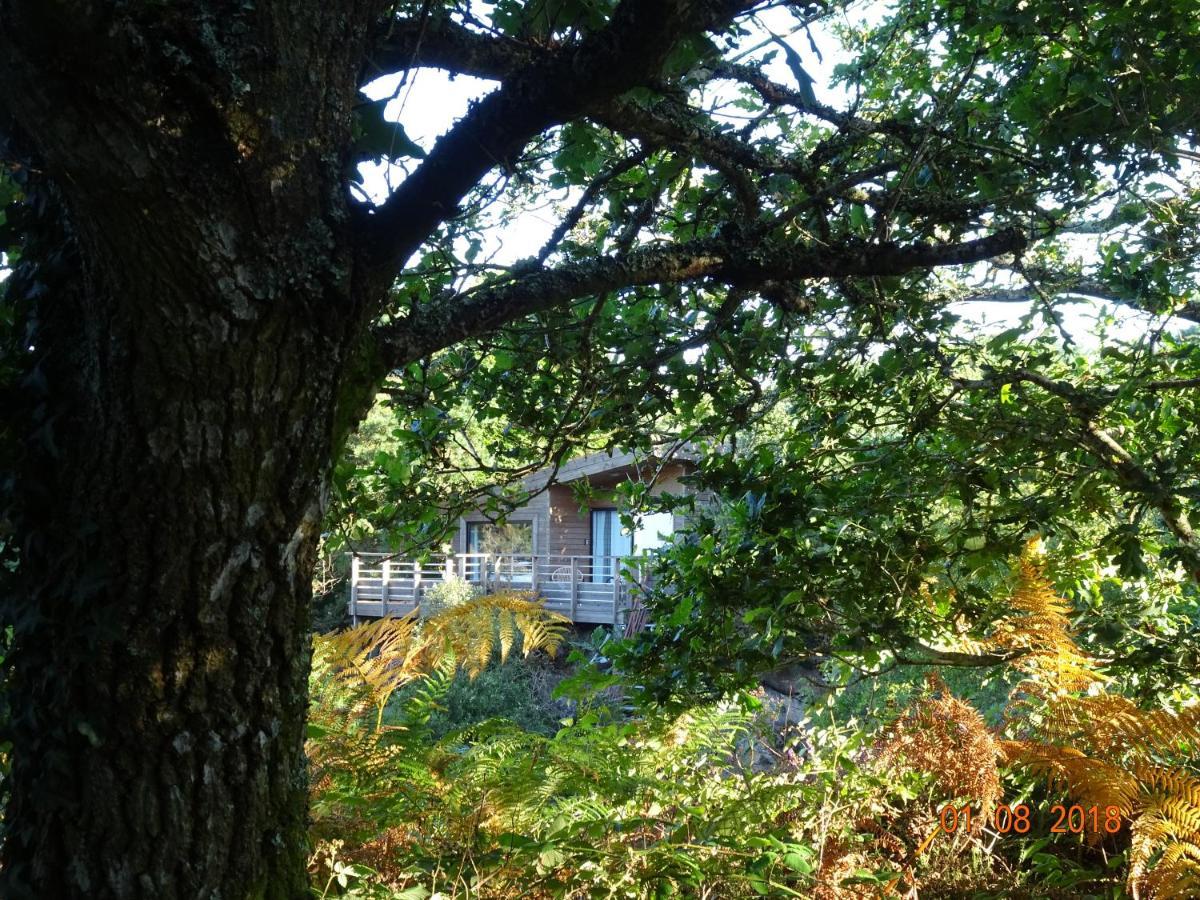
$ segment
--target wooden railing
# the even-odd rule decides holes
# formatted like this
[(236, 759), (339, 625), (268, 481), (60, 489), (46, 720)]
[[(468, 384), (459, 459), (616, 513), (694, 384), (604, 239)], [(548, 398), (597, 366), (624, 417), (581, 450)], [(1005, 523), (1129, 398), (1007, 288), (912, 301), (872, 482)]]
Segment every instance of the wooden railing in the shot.
[(386, 554), (351, 554), (349, 613), (356, 624), (359, 618), (406, 614), (419, 607), (423, 598), (432, 587), (454, 577), (466, 580), (487, 594), (505, 589), (528, 590), (543, 599), (547, 608), (580, 623), (623, 624), (633, 600), (633, 589), (641, 584), (645, 558), (512, 554), (455, 554), (431, 556), (419, 561)]

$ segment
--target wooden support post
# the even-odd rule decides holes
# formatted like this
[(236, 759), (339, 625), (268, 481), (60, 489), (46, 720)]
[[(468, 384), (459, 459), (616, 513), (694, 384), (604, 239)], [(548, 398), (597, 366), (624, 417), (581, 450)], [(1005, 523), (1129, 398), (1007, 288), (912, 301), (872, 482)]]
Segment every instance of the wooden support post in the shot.
[(381, 573), (381, 592), (383, 616), (386, 617), (390, 614), (390, 575), (391, 563), (390, 559), (386, 559), (382, 562)]
[(350, 602), (350, 609), (352, 626), (357, 626), (358, 622), (358, 588), (360, 563), (357, 554), (351, 554)]
[(570, 618), (572, 622), (576, 621), (578, 608), (579, 590), (579, 579), (578, 560), (576, 556), (571, 556), (571, 579), (570, 602)]

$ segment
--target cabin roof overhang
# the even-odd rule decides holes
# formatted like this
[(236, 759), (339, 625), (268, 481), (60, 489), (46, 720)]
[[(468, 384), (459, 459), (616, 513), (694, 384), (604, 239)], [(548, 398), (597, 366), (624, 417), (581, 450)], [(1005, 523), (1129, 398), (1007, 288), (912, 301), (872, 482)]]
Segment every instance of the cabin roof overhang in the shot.
[(552, 479), (554, 483), (566, 483), (602, 475), (624, 472), (635, 473), (643, 466), (669, 462), (694, 463), (698, 458), (697, 454), (687, 449), (678, 449), (668, 454), (640, 453), (634, 451), (618, 452), (603, 451), (571, 460), (558, 467), (557, 471), (550, 467), (531, 474), (524, 479), (525, 488), (532, 490), (541, 490)]

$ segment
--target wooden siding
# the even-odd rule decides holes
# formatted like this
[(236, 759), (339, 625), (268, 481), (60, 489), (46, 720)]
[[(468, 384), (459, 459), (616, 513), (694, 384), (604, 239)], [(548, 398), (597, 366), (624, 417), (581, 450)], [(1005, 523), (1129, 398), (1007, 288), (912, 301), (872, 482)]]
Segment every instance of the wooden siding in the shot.
[(550, 501), (549, 510), (550, 552), (556, 554), (567, 556), (589, 556), (591, 552), (591, 533), (590, 516), (586, 508), (581, 508), (576, 502), (571, 487), (562, 485), (552, 485), (548, 491)]
[[(533, 554), (589, 557), (592, 552), (591, 509), (614, 509), (613, 490), (622, 481), (651, 477), (657, 463), (645, 463), (639, 468), (631, 454), (618, 455), (596, 454), (566, 464), (558, 471), (557, 482), (544, 489), (546, 475), (538, 473), (526, 479), (526, 487), (536, 490), (544, 487), (528, 504), (513, 511), (506, 519), (512, 523), (531, 523), (533, 527)], [(690, 459), (679, 462), (667, 463), (650, 491), (652, 495), (690, 493), (691, 489), (679, 480), (691, 469)], [(468, 551), (466, 540), (467, 523), (483, 523), (490, 520), (479, 512), (463, 516), (449, 550), (457, 555)], [(594, 493), (589, 507), (577, 505), (570, 482), (586, 480)], [(673, 530), (680, 531), (686, 526), (686, 516), (675, 514)]]
[[(636, 470), (627, 469), (588, 477), (588, 481), (594, 492), (590, 506), (581, 506), (576, 503), (574, 492), (569, 485), (553, 484), (548, 491), (549, 553), (567, 555), (588, 556), (592, 553), (591, 510), (615, 509), (612, 490), (618, 483), (637, 476)], [(687, 471), (684, 465), (675, 464), (667, 467), (650, 491), (652, 496), (663, 494), (687, 494), (691, 490), (679, 480)], [(686, 517), (676, 513), (672, 528), (678, 532), (686, 525)]]

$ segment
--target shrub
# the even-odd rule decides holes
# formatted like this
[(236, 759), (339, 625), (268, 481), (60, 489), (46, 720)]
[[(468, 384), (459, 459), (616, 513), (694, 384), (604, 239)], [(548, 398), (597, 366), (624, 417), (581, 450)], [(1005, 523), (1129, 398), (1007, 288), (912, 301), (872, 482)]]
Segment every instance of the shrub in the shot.
[(420, 615), (425, 618), (435, 616), (441, 612), (464, 604), (480, 595), (479, 589), (466, 579), (453, 576), (437, 583), (423, 593), (420, 608)]
[(439, 740), (451, 733), (496, 718), (504, 718), (523, 730), (548, 736), (554, 734), (561, 726), (561, 720), (571, 713), (570, 706), (551, 697), (552, 684), (560, 677), (550, 663), (536, 655), (526, 659), (510, 657), (506, 662), (494, 664), (474, 678), (461, 671), (455, 675), (430, 718), (430, 735), (433, 740)]
[[(492, 651), (504, 627), (493, 597), (484, 596), (424, 621), (389, 620), (316, 641), (310, 755), (313, 761), (314, 877), (326, 895), (424, 896), (421, 891), (475, 897), (620, 895), (646, 896), (669, 891), (742, 898), (749, 892), (808, 891), (818, 884), (819, 847), (845, 832), (848, 810), (860, 809), (882, 789), (875, 776), (856, 776), (840, 763), (862, 747), (846, 729), (825, 732), (826, 755), (802, 768), (756, 773), (736, 751), (754, 716), (753, 704), (725, 703), (674, 716), (654, 713), (630, 722), (614, 719), (602, 705), (550, 735), (492, 717), (436, 738), (434, 716), (445, 714), (459, 660), (478, 678), (486, 655), (478, 649), (437, 650), (473, 638)], [(525, 650), (556, 644), (546, 638), (555, 622), (530, 604), (520, 606)], [(835, 813), (818, 819), (807, 812), (821, 807)]]

